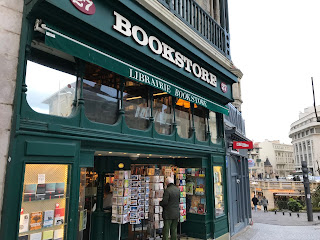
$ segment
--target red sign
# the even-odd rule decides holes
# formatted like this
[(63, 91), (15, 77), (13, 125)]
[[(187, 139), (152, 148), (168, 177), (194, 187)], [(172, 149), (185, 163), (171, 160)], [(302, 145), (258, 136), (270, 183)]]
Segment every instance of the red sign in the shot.
[(73, 5), (80, 11), (88, 15), (93, 15), (95, 13), (96, 9), (94, 4), (92, 0), (70, 0)]
[(223, 82), (222, 81), (220, 85), (222, 92), (226, 93), (228, 89), (227, 88), (227, 84), (226, 84)]
[(233, 144), (233, 149), (253, 149), (253, 142), (251, 141), (234, 141)]

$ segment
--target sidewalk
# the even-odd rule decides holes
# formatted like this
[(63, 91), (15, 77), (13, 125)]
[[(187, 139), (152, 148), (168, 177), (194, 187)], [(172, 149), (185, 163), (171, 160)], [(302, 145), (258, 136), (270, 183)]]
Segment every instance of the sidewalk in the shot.
[(277, 212), (277, 215), (273, 212), (253, 211), (252, 213), (253, 225), (248, 227), (239, 233), (235, 235), (230, 239), (235, 240), (320, 240), (320, 220), (318, 220), (318, 216), (320, 216), (320, 213), (313, 213), (313, 222), (308, 222), (306, 213), (299, 213), (299, 218), (296, 213), (292, 213), (291, 217), (287, 211), (283, 216), (282, 212)]
[(283, 213), (278, 211), (276, 215), (274, 212), (268, 212), (258, 211), (260, 210), (256, 211), (258, 212), (252, 211), (252, 217), (253, 223), (260, 223), (276, 225), (289, 226), (303, 226), (320, 225), (320, 220), (318, 220), (318, 216), (320, 216), (320, 212), (318, 213), (313, 213), (313, 222), (308, 222), (307, 217), (307, 213), (299, 213), (299, 218), (297, 214), (298, 213), (292, 213), (290, 217), (289, 212), (285, 212), (283, 216)]

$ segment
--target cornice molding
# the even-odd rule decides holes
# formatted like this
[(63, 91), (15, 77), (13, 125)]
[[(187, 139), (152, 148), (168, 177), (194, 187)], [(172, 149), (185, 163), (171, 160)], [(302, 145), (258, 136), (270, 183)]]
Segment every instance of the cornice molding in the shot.
[(243, 75), (242, 72), (233, 65), (232, 61), (227, 58), (205, 40), (197, 33), (181, 20), (177, 17), (164, 6), (160, 2), (153, 0), (137, 0), (138, 4), (139, 3), (164, 22), (187, 40), (223, 67), (241, 79)]

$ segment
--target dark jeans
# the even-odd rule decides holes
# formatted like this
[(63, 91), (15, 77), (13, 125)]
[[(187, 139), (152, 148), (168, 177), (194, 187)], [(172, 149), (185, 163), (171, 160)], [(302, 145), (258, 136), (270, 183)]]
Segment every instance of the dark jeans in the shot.
[(169, 240), (169, 231), (170, 229), (171, 239), (172, 240), (177, 240), (177, 231), (178, 219), (174, 219), (176, 220), (164, 220), (163, 236), (162, 240)]
[(266, 213), (267, 209), (267, 206), (264, 206), (264, 210)]

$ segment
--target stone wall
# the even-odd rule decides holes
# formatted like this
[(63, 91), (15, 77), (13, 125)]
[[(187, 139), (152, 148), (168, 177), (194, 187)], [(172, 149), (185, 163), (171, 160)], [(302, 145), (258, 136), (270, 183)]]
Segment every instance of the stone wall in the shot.
[(0, 66), (0, 85), (1, 83), (0, 92), (0, 145), (0, 214), (2, 209), (3, 196), (4, 182), (6, 169), (6, 165), (8, 158), (9, 141), (13, 109), (13, 103), (16, 84), (17, 69), (19, 48), (22, 19), (22, 15), (24, 0), (0, 0), (0, 57), (1, 61)]

